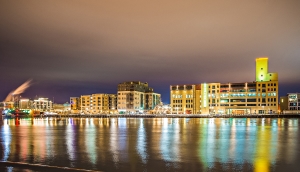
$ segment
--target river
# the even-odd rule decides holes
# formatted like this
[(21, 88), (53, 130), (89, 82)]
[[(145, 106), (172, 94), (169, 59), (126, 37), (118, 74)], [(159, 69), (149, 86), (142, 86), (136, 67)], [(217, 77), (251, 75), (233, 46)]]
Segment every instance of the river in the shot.
[[(149, 172), (168, 171), (255, 171), (259, 172), (276, 171), (299, 171), (300, 147), (299, 119), (295, 118), (213, 118), (33, 118), (23, 119), (1, 119), (0, 124), (0, 158), (2, 162), (0, 166), (0, 171), (57, 171), (53, 166), (102, 171), (145, 171)], [(50, 165), (46, 168), (35, 168), (4, 164), (8, 162), (22, 162), (30, 164), (37, 164)]]

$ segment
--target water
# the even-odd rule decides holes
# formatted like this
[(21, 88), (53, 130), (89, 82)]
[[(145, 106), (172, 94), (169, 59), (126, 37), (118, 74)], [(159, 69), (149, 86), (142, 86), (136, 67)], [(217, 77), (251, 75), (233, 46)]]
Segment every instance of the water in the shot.
[[(31, 164), (43, 164), (53, 166), (105, 171), (180, 171), (255, 171), (259, 172), (270, 171), (300, 171), (298, 167), (300, 155), (299, 119), (243, 119), (239, 118), (225, 119), (218, 118), (214, 119), (196, 118), (191, 119), (161, 118), (76, 118), (69, 118), (59, 119), (53, 118), (37, 119), (5, 119), (0, 122), (0, 161), (25, 162)], [(0, 164), (0, 171), (56, 171), (52, 168), (42, 169), (36, 169)]]

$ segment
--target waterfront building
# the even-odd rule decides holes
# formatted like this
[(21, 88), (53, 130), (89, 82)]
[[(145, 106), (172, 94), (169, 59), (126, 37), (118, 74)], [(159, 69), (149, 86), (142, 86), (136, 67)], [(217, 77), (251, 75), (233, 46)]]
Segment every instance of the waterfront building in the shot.
[(81, 101), (81, 113), (88, 114), (105, 114), (116, 113), (117, 111), (117, 106), (116, 108), (117, 102), (117, 96), (114, 94), (108, 94), (101, 93), (97, 94), (87, 95), (82, 95), (80, 99)]
[(108, 104), (109, 112), (115, 114), (118, 112), (117, 107), (117, 94), (109, 94), (108, 99)]
[(59, 104), (55, 103), (53, 104), (53, 108), (52, 112), (58, 113), (61, 114), (69, 113), (71, 110), (71, 104), (67, 102), (63, 104)]
[(79, 113), (81, 109), (81, 102), (80, 97), (70, 97), (70, 105), (71, 113)]
[(163, 102), (160, 102), (159, 104), (154, 107), (155, 108), (148, 113), (152, 114), (171, 114), (171, 108), (170, 104), (163, 104)]
[(33, 103), (33, 107), (35, 110), (44, 111), (48, 111), (52, 110), (53, 106), (53, 102), (51, 101), (47, 98), (37, 98), (39, 99), (35, 99)]
[(1, 115), (5, 113), (3, 112), (5, 108), (5, 103), (4, 102), (0, 102), (0, 113)]
[(21, 98), (19, 101), (19, 109), (34, 109), (34, 101), (30, 100), (31, 99)]
[(11, 101), (7, 102), (1, 102), (0, 105), (1, 108), (6, 109), (16, 108), (15, 104), (16, 106), (16, 103), (14, 102)]
[(146, 92), (145, 95), (145, 110), (149, 111), (153, 110), (156, 106), (156, 105), (160, 104), (161, 100), (161, 94), (156, 93), (152, 92)]
[(300, 93), (289, 93), (285, 96), (280, 97), (280, 111), (285, 114), (289, 113), (292, 114), (296, 114), (300, 113)]
[(119, 113), (131, 113), (129, 114), (143, 113), (146, 111), (151, 110), (158, 104), (160, 103), (161, 94), (155, 93), (154, 92), (153, 88), (150, 88), (147, 82), (144, 83), (139, 81), (128, 81), (130, 82), (125, 82), (118, 84), (118, 109)]
[(256, 58), (256, 70), (255, 81), (251, 82), (231, 83), (207, 83), (183, 85), (170, 85), (170, 101), (172, 109), (172, 113), (179, 114), (257, 114), (276, 113), (278, 110), (278, 73), (268, 73), (268, 58)]

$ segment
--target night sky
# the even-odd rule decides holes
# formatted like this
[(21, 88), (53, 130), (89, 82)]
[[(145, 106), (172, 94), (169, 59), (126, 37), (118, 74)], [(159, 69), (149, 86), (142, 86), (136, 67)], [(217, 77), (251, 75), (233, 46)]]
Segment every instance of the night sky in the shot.
[(16, 1), (0, 0), (0, 101), (4, 100), (8, 93), (29, 79), (33, 79), (33, 85), (21, 96), (30, 98), (41, 97), (49, 97), (59, 103), (69, 102), (69, 97), (97, 93), (117, 93), (117, 84), (125, 81), (138, 80), (149, 83), (155, 92), (161, 93), (163, 102), (169, 103), (169, 85), (174, 84), (194, 84), (206, 82), (250, 82), (255, 80), (255, 57), (269, 56), (269, 72), (278, 72), (279, 78), (279, 91), (281, 96), (289, 92), (300, 92), (300, 0), (253, 0), (249, 1), (233, 0), (153, 0), (149, 1), (141, 0), (84, 0), (80, 1), (70, 0), (36, 0)]

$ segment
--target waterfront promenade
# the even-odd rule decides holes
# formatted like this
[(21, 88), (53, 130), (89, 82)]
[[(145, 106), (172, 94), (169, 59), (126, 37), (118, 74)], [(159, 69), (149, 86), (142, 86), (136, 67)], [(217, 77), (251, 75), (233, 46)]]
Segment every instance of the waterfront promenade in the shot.
[[(35, 116), (44, 118), (49, 117), (63, 118), (67, 117), (72, 118), (300, 118), (300, 114), (243, 114), (245, 115), (237, 114), (233, 115), (232, 113), (231, 115), (225, 114), (221, 115), (221, 114), (214, 115), (210, 114), (130, 114), (83, 114), (54, 114), (56, 115), (50, 114), (52, 115), (45, 115)], [(5, 116), (2, 117), (6, 118)]]

